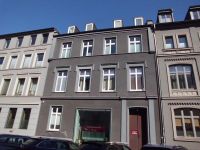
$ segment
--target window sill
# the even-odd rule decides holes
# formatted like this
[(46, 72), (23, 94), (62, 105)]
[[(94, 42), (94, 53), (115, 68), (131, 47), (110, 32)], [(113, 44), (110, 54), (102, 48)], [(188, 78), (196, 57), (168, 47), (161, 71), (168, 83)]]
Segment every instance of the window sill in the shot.
[(145, 90), (130, 90), (127, 92), (145, 92)]
[(192, 50), (192, 47), (188, 47), (186, 48), (165, 48), (161, 50), (165, 52), (172, 51), (185, 51)]
[(117, 91), (115, 90), (113, 91), (100, 91), (100, 93), (117, 93)]
[(194, 142), (200, 142), (200, 137), (195, 137), (197, 138), (193, 137), (189, 138), (190, 137), (175, 137), (174, 140), (177, 141), (181, 141)]
[(59, 132), (61, 130), (45, 130), (48, 132)]
[(76, 93), (90, 93), (90, 91), (76, 91)]

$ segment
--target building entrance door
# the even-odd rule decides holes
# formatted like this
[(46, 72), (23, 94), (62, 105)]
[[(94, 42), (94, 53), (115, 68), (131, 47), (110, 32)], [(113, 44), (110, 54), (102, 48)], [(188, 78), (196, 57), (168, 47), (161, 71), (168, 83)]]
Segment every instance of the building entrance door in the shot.
[(146, 108), (134, 107), (129, 109), (129, 142), (131, 149), (138, 150), (140, 150), (142, 146), (142, 145), (147, 144), (148, 139), (147, 124), (147, 110)]

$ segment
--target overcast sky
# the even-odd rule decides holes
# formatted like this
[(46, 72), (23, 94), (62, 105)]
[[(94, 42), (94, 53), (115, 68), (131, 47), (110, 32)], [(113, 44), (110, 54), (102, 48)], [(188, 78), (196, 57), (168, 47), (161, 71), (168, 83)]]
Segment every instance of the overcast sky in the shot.
[(3, 34), (19, 32), (33, 30), (51, 27), (57, 28), (61, 33), (65, 33), (67, 31), (67, 27), (71, 25), (76, 25), (81, 31), (85, 29), (84, 28), (86, 23), (94, 22), (98, 29), (107, 28), (111, 28), (113, 25), (113, 20), (118, 19), (122, 19), (125, 26), (129, 26), (133, 25), (133, 18), (139, 16), (144, 16), (145, 21), (150, 19), (156, 22), (157, 11), (160, 9), (173, 8), (175, 20), (183, 20), (189, 7), (193, 5), (200, 5), (200, 0), (0, 0), (0, 34)]

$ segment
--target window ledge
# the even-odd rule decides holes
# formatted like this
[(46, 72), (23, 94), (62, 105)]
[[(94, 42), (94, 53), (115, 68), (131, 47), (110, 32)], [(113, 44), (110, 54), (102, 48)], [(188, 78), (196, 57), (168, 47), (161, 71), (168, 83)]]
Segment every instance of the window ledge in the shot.
[(90, 93), (90, 91), (77, 91), (74, 93)]
[(145, 90), (130, 90), (127, 92), (145, 92)]
[(188, 47), (186, 48), (167, 48), (169, 49), (165, 48), (161, 50), (167, 52), (170, 51), (185, 51), (192, 50), (192, 47)]
[(100, 91), (100, 93), (117, 93), (117, 91), (115, 90), (113, 91)]
[(177, 141), (181, 141), (194, 142), (200, 142), (200, 137), (195, 137), (197, 138), (193, 137), (189, 138), (190, 137), (175, 137), (174, 140)]
[(59, 132), (61, 130), (53, 130), (52, 130), (49, 129), (45, 131), (49, 132)]

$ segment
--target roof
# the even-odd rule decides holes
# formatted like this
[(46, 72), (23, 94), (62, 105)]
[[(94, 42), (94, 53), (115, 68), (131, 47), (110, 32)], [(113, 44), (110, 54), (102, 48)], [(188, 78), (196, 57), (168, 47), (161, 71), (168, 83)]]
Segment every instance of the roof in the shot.
[(59, 33), (57, 29), (53, 27), (49, 27), (51, 28), (46, 28), (34, 30), (26, 31), (22, 32), (12, 33), (0, 35), (0, 39), (13, 37), (22, 36), (28, 35), (41, 33), (50, 32), (54, 32), (55, 31)]

